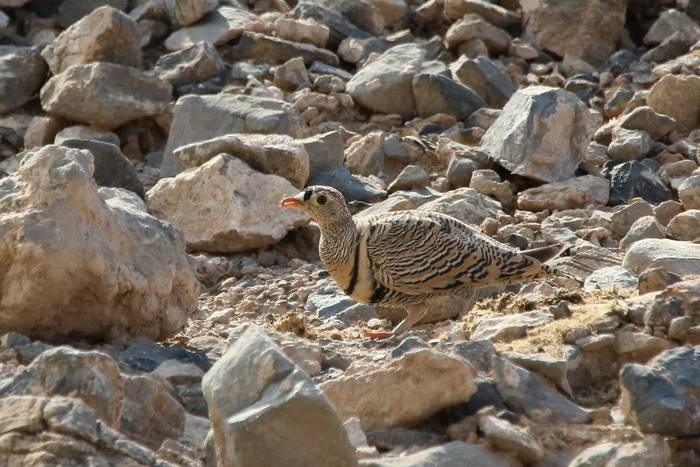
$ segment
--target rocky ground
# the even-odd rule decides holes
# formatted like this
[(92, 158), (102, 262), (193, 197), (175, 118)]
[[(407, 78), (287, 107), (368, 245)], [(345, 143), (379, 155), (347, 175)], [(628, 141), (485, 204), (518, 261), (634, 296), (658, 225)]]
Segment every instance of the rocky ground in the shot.
[[(0, 0), (0, 466), (377, 466), (700, 466), (700, 219), (700, 2), (692, 0), (473, 1), (469, 0)], [(278, 200), (314, 183), (339, 188), (357, 215), (406, 209), (439, 211), (480, 227), (487, 234), (522, 250), (559, 242), (570, 248), (551, 265), (563, 273), (532, 282), (482, 289), (472, 310), (463, 297), (435, 298), (424, 321), (407, 335), (378, 342), (361, 337), (362, 327), (384, 329), (401, 318), (395, 311), (357, 304), (340, 292), (317, 258), (318, 229), (300, 213), (279, 209)]]

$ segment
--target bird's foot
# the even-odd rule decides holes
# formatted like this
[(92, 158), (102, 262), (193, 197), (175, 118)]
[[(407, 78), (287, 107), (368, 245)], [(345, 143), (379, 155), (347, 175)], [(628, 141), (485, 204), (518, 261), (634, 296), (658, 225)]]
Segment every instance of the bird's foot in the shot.
[(396, 334), (392, 331), (380, 331), (364, 328), (362, 331), (362, 335), (367, 338), (376, 339), (386, 339), (394, 336)]

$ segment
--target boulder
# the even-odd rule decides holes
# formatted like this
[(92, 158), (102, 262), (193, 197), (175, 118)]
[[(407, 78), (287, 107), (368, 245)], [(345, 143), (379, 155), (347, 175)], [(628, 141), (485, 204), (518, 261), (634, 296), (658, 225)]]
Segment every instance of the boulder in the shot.
[(610, 187), (609, 204), (614, 205), (618, 205), (623, 204), (634, 198), (640, 197), (650, 203), (657, 204), (671, 199), (672, 195), (671, 191), (663, 182), (654, 170), (647, 165), (639, 161), (630, 161), (615, 166), (610, 172)]
[(670, 116), (687, 129), (693, 129), (700, 126), (700, 77), (691, 75), (675, 75), (667, 74), (654, 84), (646, 97), (647, 104), (656, 112)]
[(415, 165), (408, 165), (400, 172), (389, 186), (387, 190), (390, 193), (403, 190), (411, 190), (417, 188), (422, 188), (428, 186), (430, 182), (430, 175), (422, 167)]
[(524, 190), (519, 193), (517, 201), (518, 208), (527, 211), (560, 210), (584, 208), (592, 206), (604, 206), (608, 203), (610, 187), (610, 183), (607, 179), (590, 175), (584, 175), (573, 179), (545, 184), (541, 186)]
[(150, 216), (144, 204), (137, 196), (118, 189), (98, 188), (93, 180), (93, 158), (89, 152), (58, 146), (46, 146), (25, 155), (17, 172), (3, 180), (0, 190), (0, 254), (4, 265), (0, 270), (0, 333), (12, 330), (34, 337), (50, 340), (68, 336), (95, 339), (111, 339), (125, 335), (142, 335), (157, 339), (165, 338), (179, 331), (191, 313), (197, 309), (197, 282), (184, 251), (184, 237), (169, 224)]
[(411, 454), (398, 457), (387, 457), (376, 459), (361, 460), (359, 464), (362, 467), (460, 467), (468, 466), (491, 467), (502, 467), (507, 464), (499, 457), (483, 446), (459, 441), (454, 441), (449, 443), (433, 447)]
[(660, 436), (646, 436), (642, 441), (625, 443), (602, 442), (586, 449), (575, 457), (571, 462), (568, 467), (603, 467), (615, 465), (644, 465), (656, 467), (668, 466), (671, 462), (671, 451), (667, 442)]
[(341, 165), (335, 169), (312, 174), (307, 184), (310, 185), (323, 185), (330, 186), (340, 191), (348, 202), (353, 201), (361, 201), (365, 202), (374, 201), (386, 195), (385, 190), (367, 178), (361, 176), (353, 175), (346, 167)]
[(65, 140), (73, 139), (97, 141), (111, 144), (120, 147), (120, 139), (118, 135), (112, 132), (99, 129), (84, 125), (72, 125), (61, 130), (57, 133), (53, 144), (61, 145)]
[(169, 109), (173, 89), (170, 84), (148, 74), (132, 68), (105, 62), (100, 62), (87, 65), (77, 65), (52, 78), (42, 87), (40, 95), (43, 109), (50, 114), (108, 129), (112, 129), (139, 118), (160, 115)]
[(247, 133), (270, 134), (283, 134), (295, 136), (302, 136), (304, 132), (304, 124), (300, 114), (289, 104), (280, 100), (256, 96), (219, 94), (210, 96), (187, 95), (180, 98), (173, 109), (173, 119), (161, 166), (162, 176), (173, 176), (185, 169), (186, 165), (172, 154), (175, 149), (188, 144), (230, 134)]
[(647, 215), (638, 218), (630, 227), (628, 231), (620, 242), (620, 248), (626, 248), (637, 241), (648, 238), (666, 238), (667, 229), (658, 222), (654, 216)]
[(46, 64), (42, 58), (39, 49), (35, 48), (0, 45), (0, 84), (0, 115), (21, 107), (34, 97), (46, 78), (47, 70)]
[(238, 8), (222, 6), (217, 9), (206, 14), (197, 24), (174, 31), (165, 41), (165, 47), (172, 51), (186, 49), (202, 41), (214, 45), (221, 45), (240, 37), (246, 31), (261, 32), (265, 30), (265, 25), (256, 15), (243, 8)]
[(677, 240), (692, 241), (700, 238), (700, 209), (692, 209), (683, 212), (675, 216), (668, 224), (668, 232), (671, 237)]
[(448, 192), (434, 200), (424, 204), (418, 208), (419, 211), (438, 212), (454, 217), (466, 223), (474, 225), (479, 225), (487, 218), (496, 218), (498, 212), (501, 208), (501, 204), (497, 201), (487, 196), (481, 194), (471, 188), (460, 188)]
[(551, 51), (562, 57), (568, 56), (588, 62), (595, 66), (602, 65), (615, 50), (618, 42), (624, 35), (626, 8), (627, 4), (626, 0), (587, 0), (583, 1), (575, 0), (560, 1), (556, 0), (537, 0), (523, 4), (523, 23), (525, 27), (525, 38), (538, 47)]
[(197, 167), (204, 164), (213, 158), (223, 153), (232, 155), (244, 161), (253, 169), (266, 174), (273, 174), (287, 179), (293, 185), (300, 190), (305, 186), (309, 176), (309, 156), (301, 142), (285, 135), (270, 135), (241, 134), (223, 136), (182, 146), (173, 151), (173, 155), (188, 167)]
[(408, 8), (405, 0), (368, 0), (368, 3), (378, 10), (383, 17), (386, 25), (389, 26), (393, 25), (403, 20)]
[(691, 175), (691, 176), (684, 180), (678, 188), (678, 197), (685, 209), (700, 209), (700, 174)]
[(594, 119), (585, 104), (573, 94), (561, 89), (538, 86), (532, 86), (515, 92), (492, 126), (487, 130), (482, 139), (482, 147), (501, 165), (512, 172), (538, 181), (551, 182), (573, 178), (576, 170), (587, 148), (594, 131)]
[(271, 245), (283, 238), (288, 231), (305, 223), (308, 218), (298, 210), (285, 210), (278, 208), (281, 198), (299, 191), (289, 181), (276, 175), (263, 174), (252, 169), (242, 160), (227, 154), (220, 154), (199, 167), (188, 170), (172, 178), (161, 179), (146, 195), (150, 212), (170, 221), (184, 232), (188, 250), (215, 253), (234, 253)]
[(396, 46), (388, 50), (375, 60), (358, 71), (346, 85), (347, 91), (357, 103), (375, 112), (400, 114), (407, 119), (413, 117), (416, 111), (416, 104), (413, 94), (413, 76), (420, 72), (426, 56), (425, 50), (414, 44), (405, 44)]
[(412, 83), (412, 90), (416, 108), (416, 112), (419, 117), (428, 117), (441, 113), (450, 115), (459, 120), (464, 120), (475, 111), (486, 106), (486, 102), (470, 88), (459, 83), (444, 75), (424, 73), (414, 75)]
[(141, 51), (136, 23), (128, 16), (122, 12), (110, 6), (105, 6), (95, 10), (64, 31), (49, 45), (42, 51), (42, 55), (48, 64), (51, 71), (54, 75), (58, 75), (72, 66), (88, 64), (94, 62), (106, 62), (138, 68), (140, 64)]
[(153, 70), (155, 74), (164, 80), (169, 82), (175, 87), (196, 83), (219, 76), (225, 71), (225, 65), (215, 47), (210, 43), (202, 41), (182, 50), (161, 56), (156, 63)]
[(458, 60), (450, 65), (450, 69), (453, 77), (457, 79), (473, 90), (484, 99), (489, 107), (496, 108), (502, 108), (518, 88), (505, 73), (492, 61), (486, 57), (480, 56), (473, 59), (468, 58), (466, 55), (462, 55)]
[(650, 268), (662, 267), (681, 276), (700, 274), (700, 245), (687, 242), (665, 239), (645, 239), (634, 243), (625, 254), (623, 266), (637, 275)]
[(697, 416), (700, 397), (700, 347), (680, 347), (665, 351), (652, 360), (648, 365), (632, 364), (625, 365), (620, 372), (620, 383), (622, 392), (620, 405), (628, 420), (644, 433), (657, 434), (670, 437), (698, 436), (700, 432), (700, 420)]
[[(342, 419), (358, 417), (364, 430), (378, 429), (418, 423), (442, 409), (467, 401), (476, 389), (474, 383), (476, 372), (467, 361), (460, 357), (447, 355), (430, 349), (414, 349), (395, 359), (380, 364), (360, 365), (351, 366), (342, 376), (328, 380), (321, 384), (321, 388), (333, 404)], [(415, 403), (416, 394), (420, 394), (420, 404)]]
[(340, 467), (357, 465), (356, 458), (340, 419), (326, 397), (300, 369), (258, 328), (251, 326), (226, 352), (205, 375), (202, 387), (209, 409), (209, 417), (212, 423), (215, 444), (220, 464), (225, 467), (245, 465), (281, 465), (302, 467), (317, 464), (321, 458), (326, 464)]
[(344, 144), (340, 131), (332, 131), (315, 135), (298, 141), (304, 146), (308, 154), (311, 176), (323, 172), (334, 170), (342, 166), (345, 158), (344, 151), (345, 151)]
[(227, 50), (226, 57), (231, 60), (239, 60), (254, 59), (264, 63), (281, 64), (297, 57), (301, 57), (306, 65), (310, 65), (315, 62), (321, 62), (336, 67), (339, 63), (339, 59), (335, 54), (325, 49), (319, 48), (309, 44), (295, 42), (255, 32), (244, 32), (236, 44)]

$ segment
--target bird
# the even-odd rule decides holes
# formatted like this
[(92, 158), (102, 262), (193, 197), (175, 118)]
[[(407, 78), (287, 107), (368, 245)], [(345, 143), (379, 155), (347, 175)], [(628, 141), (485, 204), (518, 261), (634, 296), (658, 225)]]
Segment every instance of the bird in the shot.
[(390, 331), (362, 330), (367, 338), (381, 339), (400, 335), (409, 330), (428, 312), (424, 302), (433, 296), (455, 294), (470, 297), (479, 288), (494, 284), (504, 284), (553, 272), (552, 268), (544, 263), (560, 255), (564, 249), (563, 245), (557, 244), (529, 250), (519, 251), (482, 233), (475, 228), (453, 217), (438, 212), (418, 211), (396, 211), (353, 217), (342, 194), (331, 186), (310, 186), (295, 196), (282, 198), (280, 207), (302, 209), (320, 228), (319, 256), (330, 275), (345, 294), (360, 303), (405, 309), (406, 317)]

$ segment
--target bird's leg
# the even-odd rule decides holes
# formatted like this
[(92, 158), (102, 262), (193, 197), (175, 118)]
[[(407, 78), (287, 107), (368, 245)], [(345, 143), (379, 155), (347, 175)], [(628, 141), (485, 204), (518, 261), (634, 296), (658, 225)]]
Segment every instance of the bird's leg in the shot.
[(402, 334), (410, 329), (419, 321), (424, 317), (428, 310), (424, 305), (412, 305), (405, 307), (406, 316), (392, 331), (375, 331), (367, 329), (363, 330), (363, 336), (376, 339), (383, 339)]

